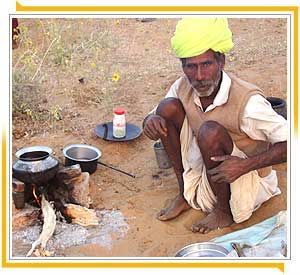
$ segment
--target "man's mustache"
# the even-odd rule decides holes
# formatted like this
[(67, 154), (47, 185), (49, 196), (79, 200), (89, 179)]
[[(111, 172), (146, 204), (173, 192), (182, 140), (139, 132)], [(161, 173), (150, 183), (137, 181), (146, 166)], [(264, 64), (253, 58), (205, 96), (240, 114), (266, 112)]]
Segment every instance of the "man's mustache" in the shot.
[(205, 80), (197, 81), (199, 80), (195, 80), (191, 82), (191, 84), (193, 87), (206, 86), (210, 85), (210, 86), (214, 84), (214, 81), (212, 80)]

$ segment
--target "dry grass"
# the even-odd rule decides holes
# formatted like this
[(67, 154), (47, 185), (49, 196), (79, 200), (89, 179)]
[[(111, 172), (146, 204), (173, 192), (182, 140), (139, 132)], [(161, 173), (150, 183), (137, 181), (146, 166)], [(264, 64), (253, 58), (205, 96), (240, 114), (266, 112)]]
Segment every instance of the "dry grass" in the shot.
[[(60, 18), (40, 19), (24, 19), (19, 19), (21, 32), (19, 49), (13, 51), (12, 70), (13, 91), (12, 95), (13, 127), (13, 134), (17, 139), (27, 134), (31, 136), (47, 131), (57, 131), (68, 132), (84, 130), (87, 125), (94, 125), (96, 120), (101, 121), (111, 119), (112, 109), (120, 104), (130, 111), (133, 121), (140, 123), (145, 115), (164, 96), (166, 89), (181, 73), (180, 63), (176, 58), (170, 48), (170, 38), (173, 34), (177, 19), (160, 19), (147, 23), (137, 22), (134, 18), (130, 19), (65, 19)], [(286, 98), (286, 80), (281, 79), (286, 73), (286, 60), (287, 48), (285, 19), (262, 19), (230, 19), (229, 23), (233, 32), (235, 47), (227, 57), (226, 69), (262, 87), (268, 96), (279, 96)]]

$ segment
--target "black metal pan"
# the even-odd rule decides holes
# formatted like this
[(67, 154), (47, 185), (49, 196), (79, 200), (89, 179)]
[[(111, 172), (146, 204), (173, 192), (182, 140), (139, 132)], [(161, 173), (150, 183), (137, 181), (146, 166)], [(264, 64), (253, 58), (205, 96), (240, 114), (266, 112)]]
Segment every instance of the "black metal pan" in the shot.
[(99, 161), (99, 157), (100, 158), (102, 154), (100, 150), (96, 147), (84, 144), (71, 144), (63, 149), (63, 154), (65, 158), (65, 166), (71, 166), (69, 165), (79, 164), (83, 172), (88, 172), (92, 175), (97, 169), (97, 165), (99, 164), (129, 176), (135, 178), (135, 175), (129, 173), (117, 168)]

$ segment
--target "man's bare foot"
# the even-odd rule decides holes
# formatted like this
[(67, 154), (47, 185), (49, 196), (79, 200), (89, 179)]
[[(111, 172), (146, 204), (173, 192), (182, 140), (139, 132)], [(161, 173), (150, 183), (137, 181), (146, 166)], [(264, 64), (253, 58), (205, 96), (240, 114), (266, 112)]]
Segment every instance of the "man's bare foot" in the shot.
[(157, 215), (157, 219), (164, 221), (172, 219), (178, 216), (183, 212), (189, 209), (190, 207), (189, 205), (186, 201), (183, 196), (178, 195), (171, 203), (168, 207), (161, 210)]
[(229, 226), (233, 223), (233, 219), (231, 213), (225, 212), (221, 210), (216, 208), (204, 218), (199, 222), (194, 224), (191, 229), (194, 232), (201, 232), (199, 233), (205, 234), (211, 231), (219, 228), (223, 228)]

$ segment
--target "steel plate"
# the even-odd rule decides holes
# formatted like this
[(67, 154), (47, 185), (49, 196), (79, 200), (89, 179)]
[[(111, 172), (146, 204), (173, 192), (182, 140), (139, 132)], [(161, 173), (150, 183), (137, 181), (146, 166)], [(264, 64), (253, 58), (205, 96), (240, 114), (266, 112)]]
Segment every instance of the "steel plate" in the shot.
[[(112, 122), (108, 122), (96, 126), (95, 131), (96, 136), (108, 141), (118, 141), (116, 142), (129, 141), (137, 138), (141, 135), (142, 131), (141, 128), (136, 125), (130, 123), (126, 123), (126, 136), (123, 138), (115, 138), (113, 135), (113, 124)], [(106, 130), (106, 126), (107, 128), (107, 133)]]
[(214, 243), (211, 243), (208, 242), (204, 243), (197, 243), (191, 244), (183, 248), (176, 253), (175, 257), (226, 257), (229, 252), (228, 250), (221, 246)]

